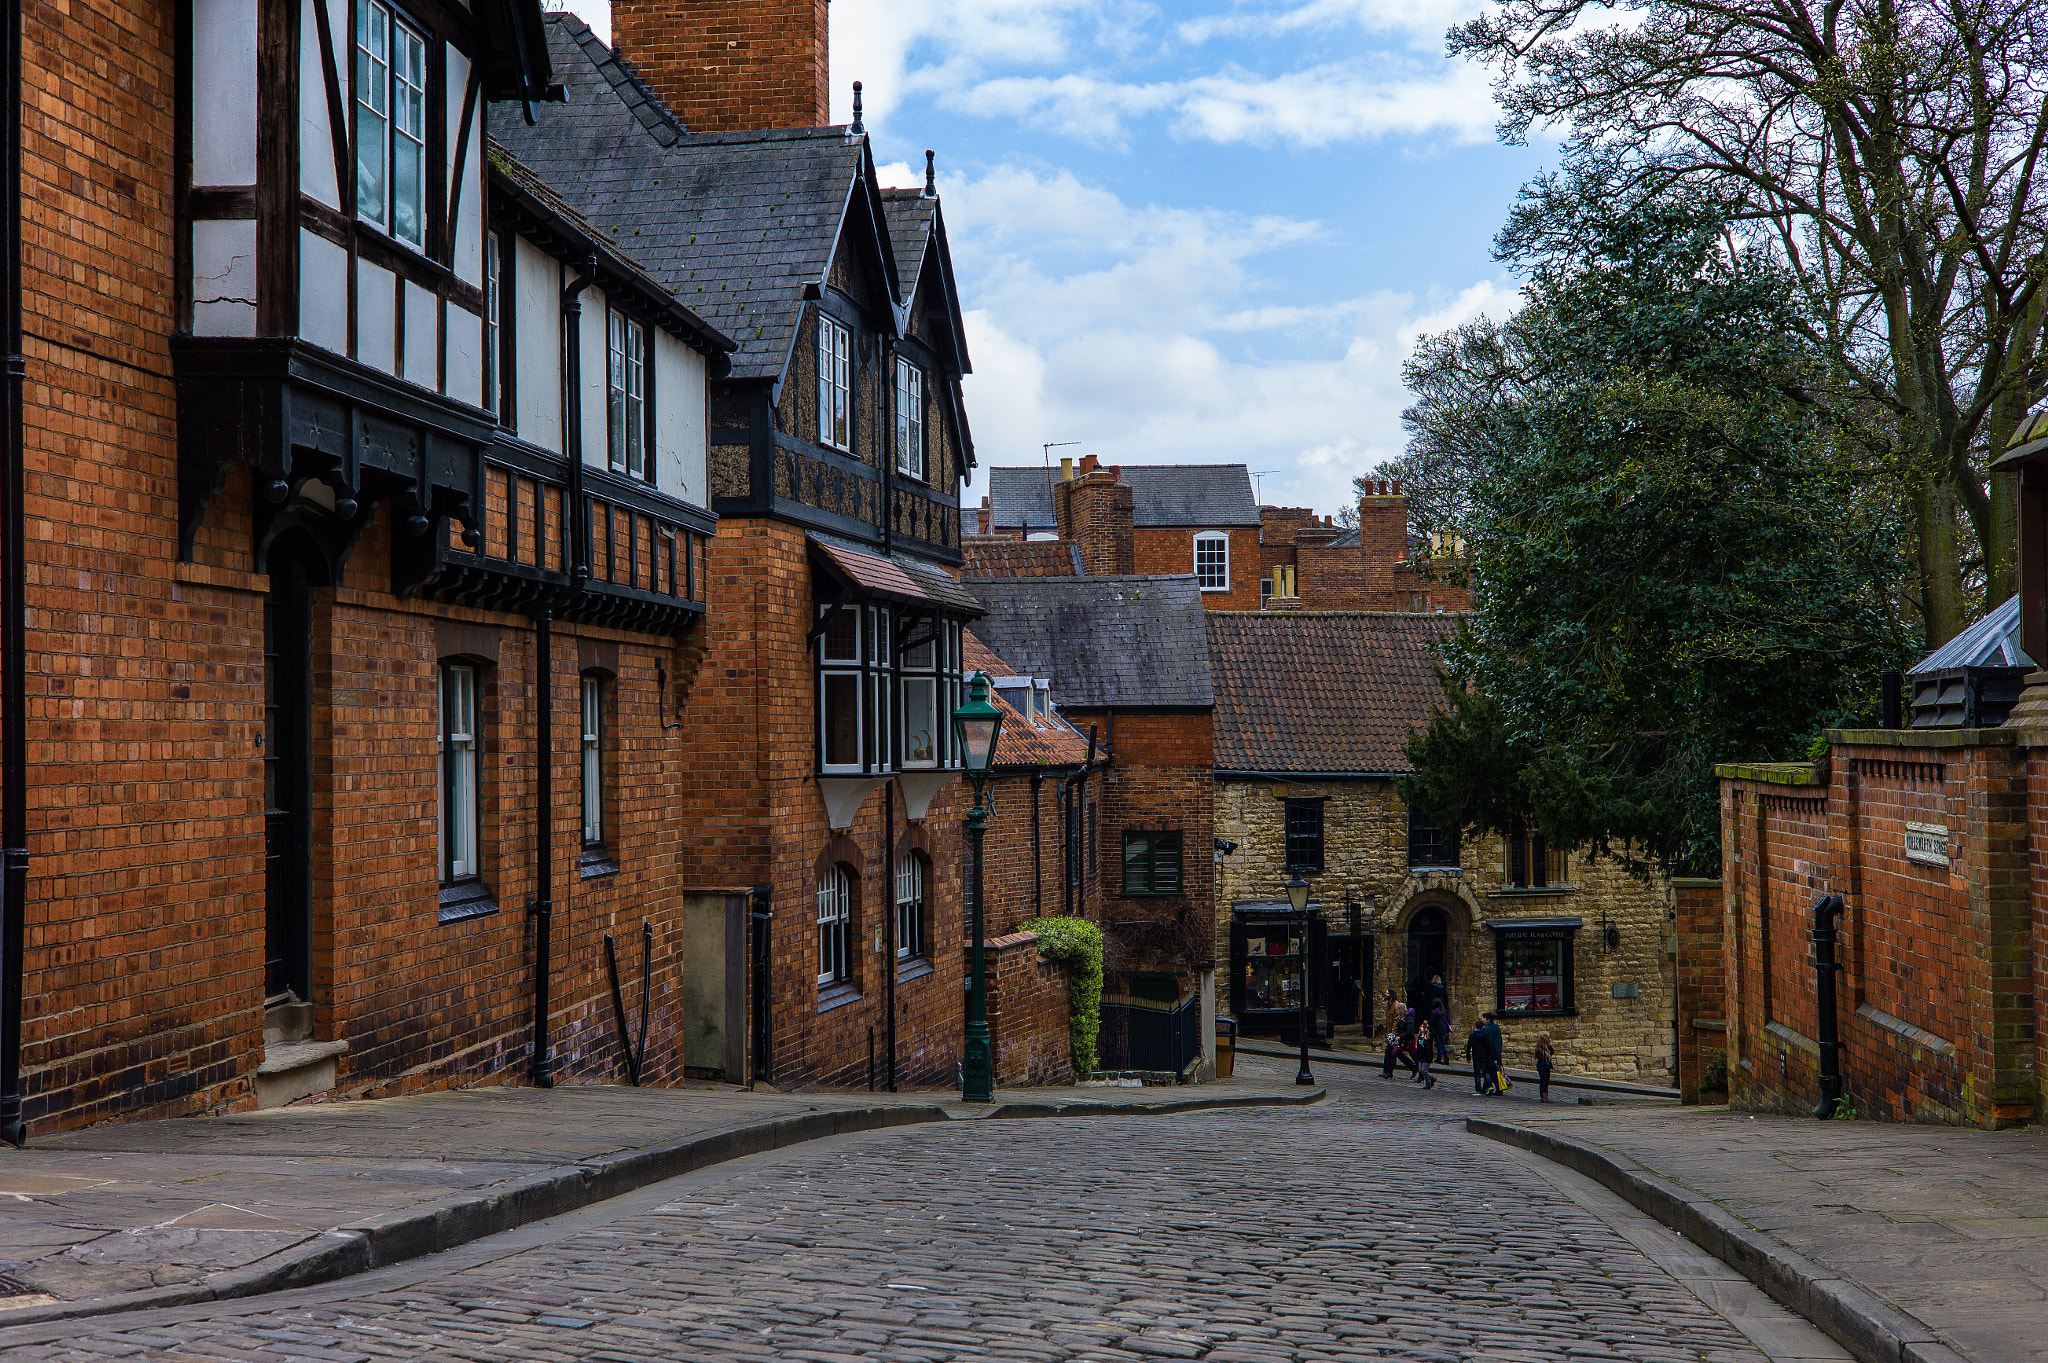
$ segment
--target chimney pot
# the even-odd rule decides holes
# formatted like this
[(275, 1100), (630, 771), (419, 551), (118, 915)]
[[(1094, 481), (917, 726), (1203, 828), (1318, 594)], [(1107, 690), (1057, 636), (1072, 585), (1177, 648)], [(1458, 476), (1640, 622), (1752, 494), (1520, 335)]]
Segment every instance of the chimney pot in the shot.
[(1074, 477), (1074, 459), (1070, 456), (1063, 456), (1060, 461), (1061, 471), (1060, 477), (1062, 481), (1072, 481)]

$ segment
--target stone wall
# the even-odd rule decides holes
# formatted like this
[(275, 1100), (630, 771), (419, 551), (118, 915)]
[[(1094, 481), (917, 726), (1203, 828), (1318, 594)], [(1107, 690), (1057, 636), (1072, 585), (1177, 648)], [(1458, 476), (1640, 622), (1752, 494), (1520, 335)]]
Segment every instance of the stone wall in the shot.
[[(1322, 782), (1235, 781), (1216, 784), (1216, 836), (1237, 843), (1237, 851), (1221, 857), (1217, 872), (1216, 933), (1219, 961), (1228, 964), (1232, 906), (1285, 898), (1284, 797), (1324, 797), (1325, 870), (1309, 879), (1332, 934), (1344, 932), (1354, 907), (1371, 937), (1371, 999), (1380, 1000), (1388, 988), (1406, 992), (1410, 928), (1419, 912), (1434, 905), (1449, 918), (1446, 983), (1453, 999), (1454, 1052), (1479, 1014), (1500, 1006), (1493, 922), (1578, 918), (1581, 926), (1572, 936), (1576, 1015), (1502, 1019), (1510, 1065), (1527, 1066), (1537, 1036), (1550, 1035), (1561, 1071), (1663, 1085), (1673, 1082), (1674, 943), (1668, 882), (1639, 883), (1613, 861), (1571, 856), (1565, 885), (1542, 891), (1509, 888), (1506, 845), (1496, 836), (1466, 841), (1458, 868), (1412, 868), (1408, 865), (1407, 814), (1388, 779), (1365, 778)], [(1383, 1034), (1387, 1023), (1383, 1003), (1372, 1008), (1366, 1034)], [(1219, 982), (1219, 1008), (1226, 1007), (1227, 982)], [(1618, 942), (1610, 948), (1605, 928), (1615, 928)]]

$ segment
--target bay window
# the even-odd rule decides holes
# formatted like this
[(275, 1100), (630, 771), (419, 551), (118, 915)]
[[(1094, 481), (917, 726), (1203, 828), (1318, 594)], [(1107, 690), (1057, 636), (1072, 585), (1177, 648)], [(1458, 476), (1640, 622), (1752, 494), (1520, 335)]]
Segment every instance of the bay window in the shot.
[(426, 217), (426, 40), (379, 0), (358, 0), (354, 67), (357, 203), (357, 217), (382, 229), (398, 240), (424, 250)]
[(845, 603), (819, 607), (822, 619), (817, 641), (818, 763), (822, 776), (852, 776), (904, 770), (930, 770), (958, 766), (950, 733), (950, 716), (965, 696), (960, 672), (964, 635), (960, 623), (878, 603)]
[(819, 676), (820, 762), (826, 772), (858, 772), (862, 769), (863, 689), (862, 611), (855, 607), (843, 607), (831, 612), (819, 637)]

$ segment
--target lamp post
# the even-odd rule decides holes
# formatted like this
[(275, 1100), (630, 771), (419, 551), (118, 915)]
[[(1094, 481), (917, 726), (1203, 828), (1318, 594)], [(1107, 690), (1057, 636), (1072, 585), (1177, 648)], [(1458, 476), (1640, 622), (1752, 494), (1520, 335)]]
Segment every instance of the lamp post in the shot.
[(986, 986), (984, 953), (983, 842), (987, 815), (983, 787), (990, 774), (1004, 715), (989, 700), (989, 680), (985, 672), (976, 672), (969, 682), (969, 700), (953, 712), (952, 721), (963, 765), (973, 788), (974, 804), (965, 826), (972, 847), (971, 922), (972, 947), (962, 1086), (963, 1101), (987, 1102), (993, 1099), (993, 1056), (986, 1014)]
[(1299, 1041), (1300, 1063), (1295, 1082), (1303, 1087), (1315, 1084), (1309, 1062), (1309, 1034), (1312, 1021), (1310, 998), (1310, 941), (1308, 913), (1309, 885), (1298, 869), (1288, 883), (1286, 889), (1289, 902), (1300, 924), (1301, 996), (1301, 1013), (1299, 1025)]

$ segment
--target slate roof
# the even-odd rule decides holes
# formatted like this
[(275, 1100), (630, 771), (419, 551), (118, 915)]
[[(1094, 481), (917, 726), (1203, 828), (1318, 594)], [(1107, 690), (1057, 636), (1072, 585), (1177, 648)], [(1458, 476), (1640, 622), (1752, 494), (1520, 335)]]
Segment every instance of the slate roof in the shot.
[(965, 582), (989, 613), (970, 627), (981, 641), (1019, 669), (1051, 678), (1054, 695), (1069, 709), (1209, 706), (1213, 702), (1200, 592), (1193, 576), (1115, 576), (1060, 578), (970, 578)]
[(1211, 613), (1205, 619), (1214, 692), (1215, 767), (1220, 771), (1387, 774), (1413, 770), (1401, 747), (1442, 700), (1433, 647), (1453, 631), (1456, 617), (1366, 612)]
[(780, 375), (800, 312), (803, 285), (824, 279), (851, 196), (867, 170), (865, 141), (837, 127), (719, 134), (688, 134), (639, 79), (572, 14), (547, 15), (549, 50), (566, 102), (535, 106), (536, 125), (528, 128), (517, 110), (495, 105), (489, 112), (491, 131), (507, 149), (637, 259), (685, 305), (740, 344), (730, 371), (737, 377)]
[(909, 302), (913, 296), (937, 205), (938, 199), (925, 196), (921, 190), (884, 188), (883, 202), (898, 274), (898, 296), (904, 302)]
[(1923, 675), (1965, 667), (1997, 667), (2034, 666), (2034, 661), (2024, 652), (2020, 642), (2020, 597), (2016, 594), (1965, 629), (1946, 644), (1932, 652), (1909, 671), (1908, 675)]
[[(991, 701), (1005, 713), (998, 739), (996, 759), (997, 766), (1027, 767), (1081, 765), (1087, 758), (1088, 740), (1055, 714), (1036, 725), (1005, 698), (1001, 688), (991, 688)], [(963, 661), (967, 672), (986, 671), (993, 678), (1023, 675), (969, 632), (963, 639)]]
[(1078, 546), (1072, 542), (990, 540), (970, 539), (963, 542), (964, 575), (971, 577), (1071, 577), (1083, 575)]
[[(1133, 489), (1134, 523), (1136, 527), (1187, 527), (1258, 526), (1262, 524), (1246, 464), (1214, 465), (1121, 465), (1121, 479)], [(1051, 486), (1059, 472), (1026, 466), (989, 468), (992, 527), (1012, 529), (1026, 525), (1047, 531), (1055, 527)]]

